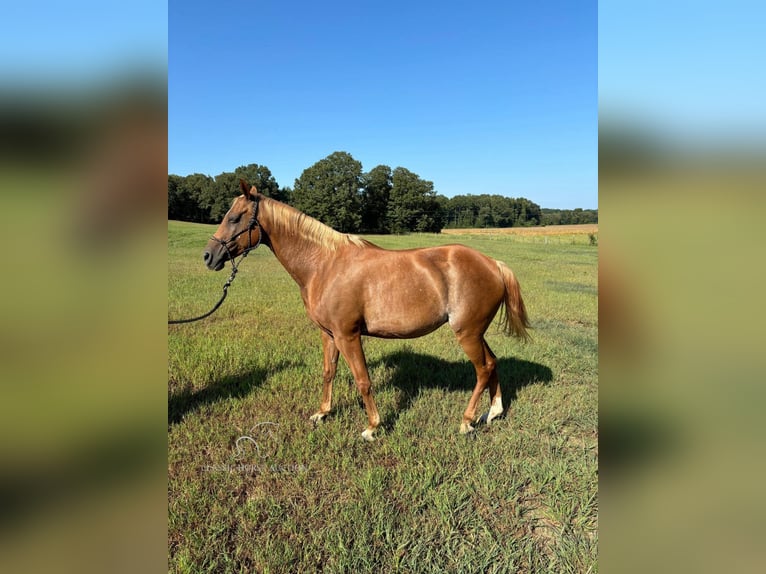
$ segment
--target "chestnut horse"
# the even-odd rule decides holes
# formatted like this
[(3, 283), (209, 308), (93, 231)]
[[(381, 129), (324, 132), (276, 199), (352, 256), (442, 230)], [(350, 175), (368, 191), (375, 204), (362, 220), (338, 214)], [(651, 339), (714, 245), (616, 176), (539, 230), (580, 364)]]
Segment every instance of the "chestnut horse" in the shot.
[(361, 339), (363, 335), (385, 338), (411, 338), (423, 336), (448, 322), (476, 371), (477, 382), (462, 418), (461, 433), (473, 432), (477, 406), (485, 388), (489, 387), (490, 411), (481, 417), (488, 423), (504, 411), (496, 368), (496, 358), (483, 336), (501, 306), (505, 307), (503, 322), (505, 333), (527, 340), (528, 318), (517, 281), (512, 271), (504, 264), (462, 245), (448, 245), (430, 248), (399, 250), (382, 249), (357, 236), (340, 233), (297, 210), (261, 194), (241, 180), (242, 195), (237, 197), (204, 251), (203, 257), (208, 269), (219, 271), (225, 262), (262, 244), (268, 246), (299, 287), (308, 316), (320, 328), (324, 355), (322, 398), (319, 409), (310, 419), (317, 424), (331, 412), (333, 385), (339, 354), (343, 354), (362, 397), (369, 423), (361, 435), (370, 442), (380, 419), (373, 396)]

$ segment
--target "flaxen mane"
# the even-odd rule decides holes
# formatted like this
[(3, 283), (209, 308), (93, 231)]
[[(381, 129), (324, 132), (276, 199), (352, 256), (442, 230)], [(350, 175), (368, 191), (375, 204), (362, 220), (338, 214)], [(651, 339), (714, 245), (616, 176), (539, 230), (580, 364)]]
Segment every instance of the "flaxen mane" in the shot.
[(279, 232), (286, 232), (291, 235), (296, 235), (333, 252), (342, 246), (351, 245), (362, 247), (372, 246), (369, 242), (356, 235), (341, 233), (290, 206), (264, 196), (260, 203), (259, 210), (263, 210), (271, 224), (275, 226)]

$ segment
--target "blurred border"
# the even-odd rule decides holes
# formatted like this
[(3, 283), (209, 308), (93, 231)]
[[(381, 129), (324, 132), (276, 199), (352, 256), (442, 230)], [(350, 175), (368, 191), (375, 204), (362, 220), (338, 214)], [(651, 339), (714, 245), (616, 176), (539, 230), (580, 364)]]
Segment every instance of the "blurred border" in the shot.
[(142, 1), (112, 7), (75, 0), (69, 3), (36, 2), (15, 6), (4, 15), (0, 77), (0, 225), (4, 246), (0, 333), (0, 572), (44, 571), (146, 571), (166, 568), (166, 326), (167, 24), (167, 4)]
[(600, 324), (600, 567), (609, 572), (761, 572), (766, 564), (761, 516), (766, 500), (762, 492), (763, 429), (756, 405), (764, 405), (763, 362), (758, 325), (762, 324), (764, 217), (766, 213), (766, 90), (760, 62), (766, 43), (757, 23), (764, 21), (764, 6), (753, 2), (628, 2), (599, 3), (599, 203), (601, 225), (599, 282)]
[[(0, 122), (3, 260), (1, 375), (0, 570), (5, 571), (146, 571), (166, 567), (166, 339), (165, 254), (167, 11), (162, 3), (137, 2), (114, 8), (78, 1), (28, 3), (5, 17)], [(759, 2), (603, 2), (599, 3), (600, 180), (600, 274), (601, 568), (607, 571), (763, 571), (764, 562), (762, 510), (763, 426), (759, 417), (764, 398), (761, 334), (763, 285), (764, 141), (763, 8)]]

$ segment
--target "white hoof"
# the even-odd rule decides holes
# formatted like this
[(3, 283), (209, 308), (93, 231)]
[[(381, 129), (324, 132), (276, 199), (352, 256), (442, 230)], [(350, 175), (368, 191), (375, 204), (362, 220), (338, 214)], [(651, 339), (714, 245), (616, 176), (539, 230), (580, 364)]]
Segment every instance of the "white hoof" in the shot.
[(371, 442), (375, 441), (374, 432), (373, 430), (369, 429), (365, 429), (361, 434), (362, 438), (366, 441)]
[(310, 420), (316, 425), (324, 421), (328, 413), (317, 412), (310, 417)]
[(460, 433), (463, 434), (467, 434), (473, 432), (474, 432), (475, 428), (471, 425), (467, 423), (463, 422), (464, 423), (461, 423)]

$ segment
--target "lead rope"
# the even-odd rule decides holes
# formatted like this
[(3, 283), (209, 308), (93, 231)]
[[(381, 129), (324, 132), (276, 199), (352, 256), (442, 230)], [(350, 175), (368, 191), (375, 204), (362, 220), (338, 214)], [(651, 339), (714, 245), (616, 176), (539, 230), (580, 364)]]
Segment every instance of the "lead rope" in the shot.
[[(232, 261), (232, 270), (231, 274), (223, 286), (223, 293), (221, 297), (211, 310), (204, 314), (193, 318), (174, 320), (168, 320), (168, 324), (179, 324), (195, 322), (205, 318), (213, 314), (221, 305), (227, 296), (229, 286), (231, 285), (238, 271), (237, 267)], [(241, 264), (242, 259), (240, 261)]]
[[(247, 229), (240, 232), (235, 235), (227, 241), (221, 240), (213, 236), (212, 238), (219, 242), (224, 248), (229, 256), (232, 266), (231, 274), (223, 286), (223, 292), (221, 297), (211, 310), (204, 314), (193, 318), (174, 320), (168, 320), (168, 324), (181, 324), (195, 322), (203, 319), (213, 314), (222, 304), (227, 296), (229, 287), (235, 278), (238, 271), (238, 267), (249, 253), (251, 251), (257, 248), (261, 243), (263, 232), (257, 220), (257, 214), (258, 204), (257, 200)], [(248, 231), (248, 247), (243, 253), (238, 263), (229, 251), (228, 244), (246, 231)], [(259, 235), (258, 240), (254, 246), (251, 245), (251, 232), (257, 226), (259, 230)]]

